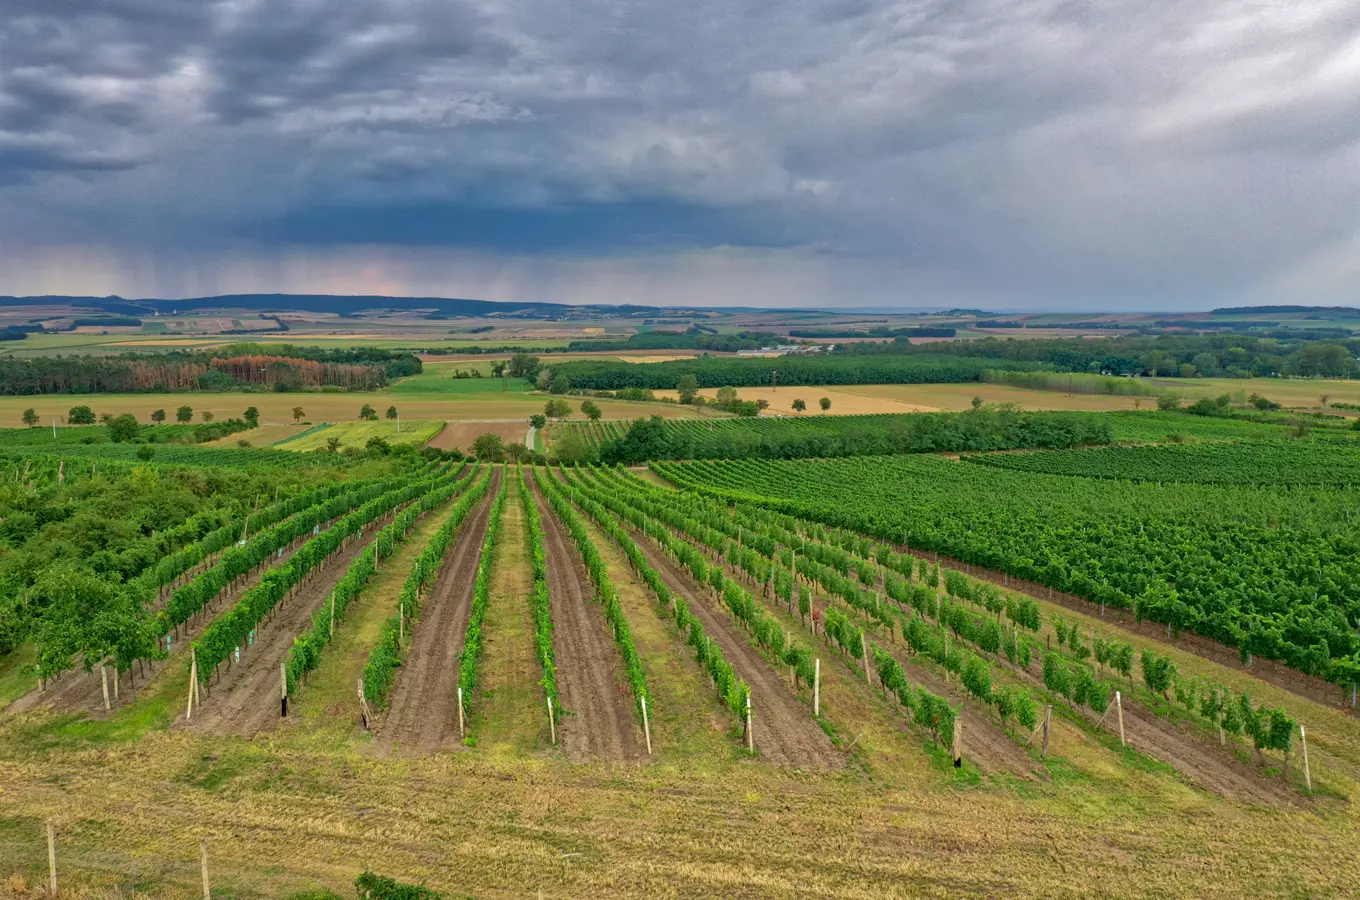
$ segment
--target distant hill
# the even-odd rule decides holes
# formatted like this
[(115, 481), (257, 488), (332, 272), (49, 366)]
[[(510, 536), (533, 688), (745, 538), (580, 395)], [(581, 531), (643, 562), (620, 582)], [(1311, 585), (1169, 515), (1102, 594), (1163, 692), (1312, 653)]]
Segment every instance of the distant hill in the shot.
[(1360, 308), (1346, 307), (1302, 306), (1282, 305), (1234, 307), (1212, 309), (1210, 315), (1276, 314), (1305, 313), (1326, 313), (1343, 316), (1360, 318)]
[(0, 305), (66, 305), (91, 308), (122, 315), (140, 315), (213, 309), (235, 309), (259, 312), (297, 311), (338, 313), (344, 315), (355, 315), (367, 310), (433, 310), (448, 317), (503, 317), (551, 319), (597, 317), (601, 315), (652, 316), (660, 314), (660, 308), (647, 306), (580, 306), (543, 302), (509, 303), (470, 299), (430, 297), (402, 297), (297, 294), (232, 294), (169, 300), (161, 299), (128, 299), (117, 296), (101, 297), (65, 296), (0, 297)]

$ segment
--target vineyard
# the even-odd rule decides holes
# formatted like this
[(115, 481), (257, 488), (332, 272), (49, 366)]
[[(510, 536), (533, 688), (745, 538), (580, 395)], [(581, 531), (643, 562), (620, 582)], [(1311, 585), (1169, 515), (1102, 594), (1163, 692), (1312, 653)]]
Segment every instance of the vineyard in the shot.
[(1360, 494), (1351, 489), (1136, 483), (1042, 475), (920, 457), (796, 463), (657, 464), (658, 471), (680, 484), (727, 498), (748, 500), (958, 559), (1134, 613), (1138, 618), (1165, 623), (1169, 634), (1188, 630), (1240, 649), (1244, 662), (1256, 654), (1350, 687), (1360, 680), (1360, 641), (1355, 630), (1360, 564), (1356, 541)]
[(1100, 448), (1064, 453), (1031, 453), (964, 457), (968, 462), (1013, 471), (1130, 481), (1262, 485), (1334, 485), (1349, 489), (1360, 485), (1360, 439), (1327, 440)]
[[(1352, 443), (1321, 439), (987, 454), (655, 463), (649, 479), (615, 466), (546, 467), (456, 460), (438, 453), (320, 454), (199, 449), (215, 466), (100, 460), (65, 454), (14, 457), (0, 473), (3, 596), (10, 612), (0, 669), (8, 707), (0, 730), (16, 763), (40, 744), (132, 753), (157, 731), (173, 731), (185, 748), (183, 787), (317, 781), (342, 794), (349, 779), (387, 778), (468, 802), (464, 782), (497, 796), (510, 785), (569, 782), (597, 804), (601, 778), (686, 791), (731, 790), (835, 809), (840, 795), (883, 784), (986, 814), (990, 802), (1052, 806), (1132, 792), (1157, 808), (1166, 789), (1233, 811), (1321, 809), (1360, 775), (1360, 759), (1332, 735), (1347, 729), (1292, 692), (1182, 651), (1175, 635), (1190, 631), (1348, 688), (1360, 679), (1352, 620), (1357, 602)], [(738, 440), (751, 429), (775, 442), (891, 432), (900, 416), (666, 423), (689, 440)], [(994, 442), (1085, 427), (1086, 417), (1002, 413), (925, 419), (977, 421)], [(1058, 606), (1030, 583), (1052, 586), (1168, 626), (1154, 636)], [(597, 445), (624, 439), (617, 422), (565, 425)], [(372, 892), (417, 890), (368, 873), (358, 878)], [(0, 833), (0, 848), (28, 861), (27, 843)], [(271, 465), (271, 456), (318, 460), (313, 469)], [(288, 801), (302, 822), (310, 787)], [(1334, 687), (1328, 715), (1350, 708)], [(668, 825), (687, 835), (693, 812)], [(308, 767), (279, 769), (280, 753)], [(161, 828), (144, 817), (124, 830)], [(593, 823), (589, 804), (572, 815)]]

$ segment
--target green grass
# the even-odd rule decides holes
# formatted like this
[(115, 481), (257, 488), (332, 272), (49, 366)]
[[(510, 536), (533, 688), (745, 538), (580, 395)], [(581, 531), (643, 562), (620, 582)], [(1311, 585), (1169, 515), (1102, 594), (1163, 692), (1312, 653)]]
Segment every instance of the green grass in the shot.
[(326, 448), (331, 439), (339, 439), (341, 448), (363, 448), (370, 439), (378, 436), (391, 444), (413, 443), (423, 444), (438, 434), (447, 423), (436, 420), (415, 420), (400, 423), (400, 433), (397, 422), (393, 421), (335, 423), (324, 429), (312, 430), (293, 439), (277, 445), (279, 449), (294, 452), (305, 452)]
[(26, 669), (34, 663), (36, 650), (33, 644), (25, 643), (6, 656), (0, 658), (0, 711), (15, 700), (26, 694), (36, 686), (36, 676)]

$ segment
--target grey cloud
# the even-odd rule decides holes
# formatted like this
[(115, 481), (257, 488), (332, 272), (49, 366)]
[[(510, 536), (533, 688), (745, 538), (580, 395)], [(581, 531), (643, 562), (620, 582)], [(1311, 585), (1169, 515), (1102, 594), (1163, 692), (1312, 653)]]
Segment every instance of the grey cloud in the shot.
[[(1, 227), (55, 244), (119, 209), (137, 206), (139, 227), (107, 238), (141, 252), (169, 238), (208, 245), (225, 234), (286, 234), (288, 224), (337, 214), (393, 223), (412, 207), (445, 210), (452, 249), (468, 245), (479, 213), (541, 236), (539, 252), (635, 254), (640, 246), (801, 246), (808, 257), (864, 266), (929, 272), (929, 290), (951, 283), (962, 293), (1251, 292), (1273, 284), (1319, 283), (1309, 268), (1336, 264), (1360, 233), (1354, 213), (1360, 182), (1360, 8), (1353, 4), (1083, 3), (1066, 0), (836, 0), (807, 4), (702, 0), (687, 5), (648, 0), (213, 0), (11, 0), (0, 8), (0, 198), (14, 212)], [(326, 231), (396, 245), (425, 242), (418, 229), (395, 227)], [(566, 239), (572, 220), (596, 239)], [(527, 251), (504, 227), (506, 250)], [(641, 223), (627, 210), (658, 210)]]

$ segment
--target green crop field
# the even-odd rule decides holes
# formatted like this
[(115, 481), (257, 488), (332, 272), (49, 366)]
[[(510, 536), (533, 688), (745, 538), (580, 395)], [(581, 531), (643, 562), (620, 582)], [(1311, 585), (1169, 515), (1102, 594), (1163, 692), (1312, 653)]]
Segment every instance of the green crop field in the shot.
[(414, 420), (398, 423), (394, 421), (362, 422), (342, 422), (311, 429), (302, 434), (273, 444), (273, 448), (295, 452), (306, 452), (327, 448), (331, 440), (338, 440), (340, 448), (362, 448), (372, 438), (380, 438), (391, 444), (423, 444), (437, 435), (445, 426), (446, 422), (430, 420)]

